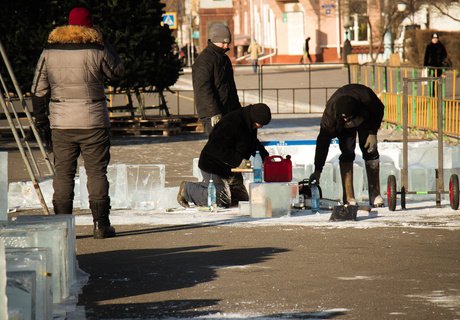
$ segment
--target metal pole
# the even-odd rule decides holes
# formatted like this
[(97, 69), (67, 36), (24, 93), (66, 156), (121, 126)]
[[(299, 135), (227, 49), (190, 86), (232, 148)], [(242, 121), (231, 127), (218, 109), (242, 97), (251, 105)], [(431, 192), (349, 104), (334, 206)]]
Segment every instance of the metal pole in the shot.
[[(403, 133), (403, 166), (401, 171), (402, 179), (401, 192), (403, 193), (402, 196), (404, 197), (408, 187), (408, 106), (409, 102), (408, 95), (408, 79), (403, 77), (403, 103), (402, 107)], [(402, 201), (401, 204), (402, 209), (405, 209), (405, 201)]]
[(258, 71), (258, 75), (259, 93), (259, 103), (262, 103), (263, 101), (263, 64), (261, 65), (259, 65)]
[(45, 214), (49, 215), (49, 211), (37, 180), (34, 174), (31, 166), (29, 160), (26, 155), (23, 148), (15, 126), (13, 122), (10, 114), (7, 108), (3, 95), (0, 90), (0, 103), (3, 109), (11, 129), (16, 142), (19, 148), (20, 152), (25, 164), (33, 185)]
[(312, 98), (311, 89), (312, 88), (311, 83), (311, 64), (308, 64), (308, 78), (309, 94), (309, 112), (311, 113), (312, 102)]
[(0, 52), (12, 82), (22, 105), (24, 111), (27, 117), (30, 124), (30, 127), (35, 136), (38, 143), (39, 148), (42, 154), (50, 173), (54, 175), (54, 168), (51, 163), (44, 148), (43, 144), (33, 122), (32, 117), (29, 111), (23, 95), (15, 77), (7, 56), (1, 41), (0, 42)]
[[(8, 103), (6, 105), (8, 110), (8, 106), (9, 106), (16, 120), (17, 124), (22, 136), (22, 141), (25, 145), (29, 154), (32, 154), (32, 151), (28, 142), (26, 138), (26, 134), (20, 121), (19, 116), (17, 113), (9, 94), (5, 94)], [(34, 157), (31, 157), (32, 162), (35, 172), (39, 175), (40, 175), (40, 171), (36, 161)], [(0, 73), (0, 81), (4, 90), (4, 92), (7, 92), (7, 86), (3, 78)]]
[(443, 115), (442, 94), (441, 96), (442, 89), (442, 85), (441, 78), (438, 78), (437, 82), (436, 80), (438, 94), (437, 99), (438, 113), (437, 111), (438, 119), (437, 123), (438, 127), (438, 171), (436, 199), (436, 206), (441, 208), (441, 194), (444, 190), (443, 169)]

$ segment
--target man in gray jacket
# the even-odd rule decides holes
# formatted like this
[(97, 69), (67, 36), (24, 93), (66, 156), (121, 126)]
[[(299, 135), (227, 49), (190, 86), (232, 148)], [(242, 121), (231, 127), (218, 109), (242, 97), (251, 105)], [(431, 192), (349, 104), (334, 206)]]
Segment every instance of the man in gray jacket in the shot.
[(40, 57), (36, 69), (32, 87), (32, 99), (35, 124), (43, 139), (51, 137), (55, 168), (53, 204), (55, 214), (71, 214), (73, 209), (74, 185), (78, 156), (82, 154), (88, 178), (87, 186), (89, 195), (89, 200), (94, 222), (94, 238), (106, 238), (115, 236), (115, 230), (110, 224), (109, 216), (110, 210), (109, 185), (106, 173), (110, 158), (110, 124), (106, 100), (104, 81), (109, 80), (117, 80), (124, 74), (124, 68), (122, 62), (108, 42), (104, 40), (102, 34), (93, 27), (91, 13), (87, 8), (77, 7), (70, 11), (68, 25), (55, 28), (49, 35), (47, 44)]
[(226, 53), (229, 49), (229, 45), (231, 42), (231, 34), (229, 29), (225, 24), (216, 23), (210, 28), (208, 43), (207, 47), (200, 53), (192, 67), (192, 77), (194, 94), (194, 98), (198, 116), (204, 127), (206, 133), (209, 135), (212, 129), (222, 116), (241, 107), (239, 100), (235, 83), (232, 65), (230, 60)]

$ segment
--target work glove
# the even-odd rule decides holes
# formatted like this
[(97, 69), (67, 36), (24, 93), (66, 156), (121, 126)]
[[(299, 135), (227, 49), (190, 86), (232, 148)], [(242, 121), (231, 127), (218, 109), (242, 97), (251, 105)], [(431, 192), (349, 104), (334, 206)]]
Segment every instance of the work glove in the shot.
[(366, 148), (368, 153), (372, 153), (377, 150), (377, 136), (374, 134), (369, 134), (369, 135), (364, 146), (364, 148)]
[(238, 167), (238, 168), (243, 169), (251, 169), (251, 161), (246, 159), (243, 159)]
[(40, 120), (36, 119), (35, 122), (35, 126), (44, 146), (46, 151), (49, 153), (51, 153), (53, 149), (50, 124), (48, 119), (42, 119)]
[(213, 127), (221, 120), (222, 116), (222, 114), (217, 114), (211, 117), (211, 126)]
[(316, 170), (310, 175), (310, 179), (309, 177), (310, 184), (319, 184), (321, 173), (321, 172)]

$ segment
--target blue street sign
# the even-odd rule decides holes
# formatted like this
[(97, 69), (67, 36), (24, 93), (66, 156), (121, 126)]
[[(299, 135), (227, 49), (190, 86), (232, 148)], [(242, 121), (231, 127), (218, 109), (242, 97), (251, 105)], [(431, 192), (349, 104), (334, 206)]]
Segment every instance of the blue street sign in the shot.
[(175, 12), (167, 12), (162, 15), (162, 25), (166, 25), (165, 24), (169, 25), (169, 28), (172, 29), (177, 29), (177, 13)]

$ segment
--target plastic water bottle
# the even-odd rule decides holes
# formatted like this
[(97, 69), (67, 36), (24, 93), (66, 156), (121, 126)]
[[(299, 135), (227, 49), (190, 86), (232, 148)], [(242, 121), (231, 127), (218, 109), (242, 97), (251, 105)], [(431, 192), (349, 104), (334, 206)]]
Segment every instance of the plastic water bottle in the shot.
[(253, 179), (255, 183), (259, 183), (263, 182), (263, 173), (262, 164), (263, 166), (262, 158), (259, 151), (257, 150), (254, 158), (253, 171), (254, 179)]
[(216, 193), (216, 188), (214, 183), (212, 179), (209, 180), (208, 188), (208, 192), (207, 203), (209, 208), (214, 211), (217, 210)]
[(312, 183), (310, 187), (311, 191), (311, 209), (312, 213), (314, 213), (319, 214), (320, 210), (320, 197), (318, 185), (316, 183)]

